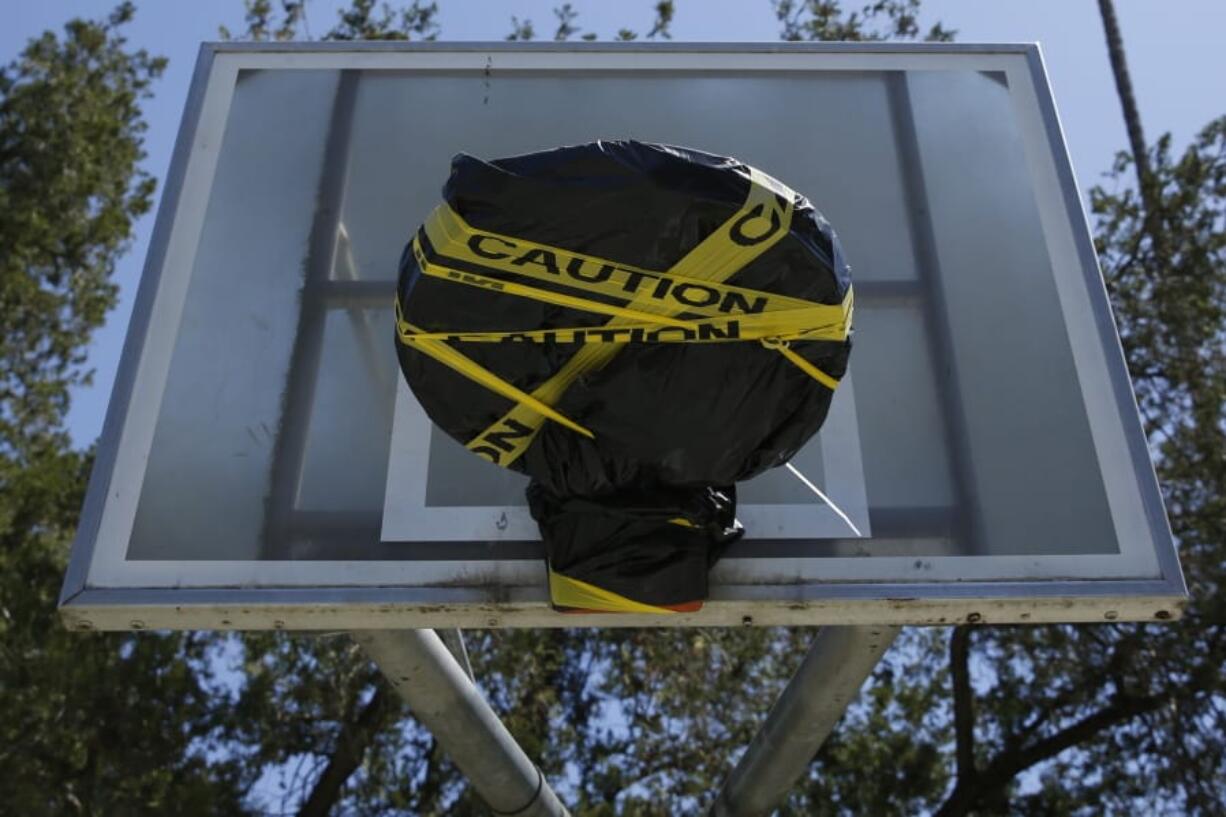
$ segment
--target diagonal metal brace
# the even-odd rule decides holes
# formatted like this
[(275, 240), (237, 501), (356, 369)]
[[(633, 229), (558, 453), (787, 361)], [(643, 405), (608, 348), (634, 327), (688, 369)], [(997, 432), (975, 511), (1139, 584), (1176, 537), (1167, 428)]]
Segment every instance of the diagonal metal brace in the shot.
[(769, 814), (795, 785), (885, 652), (901, 629), (896, 626), (857, 626), (822, 627), (804, 659), (724, 785), (709, 813), (712, 817), (746, 817)]
[(569, 814), (543, 776), (501, 722), (437, 634), (431, 630), (356, 631), (353, 636), (411, 708), (413, 715), (429, 730), (491, 810), (497, 814), (519, 817), (569, 817)]

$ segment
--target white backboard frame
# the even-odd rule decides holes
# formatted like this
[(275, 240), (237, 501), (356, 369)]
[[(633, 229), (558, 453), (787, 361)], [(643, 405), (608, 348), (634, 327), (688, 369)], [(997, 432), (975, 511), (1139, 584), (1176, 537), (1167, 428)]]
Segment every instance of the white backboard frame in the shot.
[[(391, 627), (640, 626), (1086, 621), (1177, 617), (1186, 592), (1145, 445), (1039, 50), (1031, 45), (861, 44), (692, 45), (688, 44), (225, 44), (203, 45), (163, 198), (61, 601), (67, 624), (81, 629), (210, 628), (362, 629)], [(185, 307), (187, 281), (198, 242), (231, 95), (240, 70), (350, 69), (483, 72), (492, 64), (501, 72), (617, 72), (699, 70), (746, 72), (980, 70), (1005, 74), (1023, 130), (1027, 158), (1064, 309), (1080, 319), (1067, 322), (1100, 453), (1121, 552), (1095, 555), (782, 558), (724, 559), (712, 572), (712, 598), (701, 612), (666, 617), (561, 615), (550, 610), (540, 559), (385, 561), (212, 561), (128, 560), (126, 550), (170, 357), (170, 348)]]

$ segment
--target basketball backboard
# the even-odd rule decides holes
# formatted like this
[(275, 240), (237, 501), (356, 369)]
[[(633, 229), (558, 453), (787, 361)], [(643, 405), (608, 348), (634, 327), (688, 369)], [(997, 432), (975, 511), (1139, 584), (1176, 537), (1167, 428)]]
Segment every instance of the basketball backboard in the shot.
[[(203, 46), (166, 187), (61, 602), (67, 623), (80, 628), (234, 628), (351, 629), (391, 627), (1016, 622), (1170, 618), (1177, 615), (1185, 590), (1039, 51), (1030, 45), (777, 44), (225, 44)], [(405, 241), (437, 203), (451, 155), (505, 156), (601, 138), (636, 138), (735, 156), (802, 191), (833, 222), (852, 266), (856, 291), (855, 350), (825, 429), (795, 460), (798, 470), (846, 513), (846, 522), (783, 468), (741, 487), (741, 517), (749, 532), (713, 569), (711, 601), (697, 614), (564, 615), (550, 610), (541, 548), (523, 498), (524, 479), (470, 455), (431, 425), (401, 380), (393, 351), (391, 308), (397, 261)]]

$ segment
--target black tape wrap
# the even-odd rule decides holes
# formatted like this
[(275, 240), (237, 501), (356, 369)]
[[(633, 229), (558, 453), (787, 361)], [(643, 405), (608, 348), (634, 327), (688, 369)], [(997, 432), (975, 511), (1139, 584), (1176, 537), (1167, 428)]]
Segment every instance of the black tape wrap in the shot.
[[(528, 332), (537, 330), (605, 328), (634, 320), (500, 290), (501, 281), (626, 309), (650, 310), (674, 319), (745, 318), (758, 302), (727, 289), (735, 287), (833, 307), (850, 303), (850, 274), (832, 228), (802, 195), (776, 192), (768, 207), (752, 205), (757, 172), (732, 159), (681, 148), (626, 141), (606, 141), (487, 162), (462, 154), (454, 158), (442, 198), (466, 231), (452, 241), (425, 224), (400, 260), (398, 354), (404, 377), (428, 415), (446, 433), (482, 457), (531, 476), (530, 506), (541, 528), (552, 572), (647, 605), (669, 608), (705, 598), (707, 569), (741, 530), (735, 519), (735, 484), (784, 463), (822, 426), (830, 406), (833, 382), (844, 376), (851, 344), (849, 330), (837, 339), (791, 340), (783, 352), (762, 342), (654, 342), (606, 332), (600, 363), (585, 370), (545, 403), (591, 433), (590, 437), (533, 412), (509, 416), (518, 403), (407, 342), (406, 333)], [(513, 388), (530, 395), (558, 376), (587, 345), (567, 341), (504, 339), (498, 342), (446, 341), (447, 345)], [(716, 239), (755, 255), (719, 281), (725, 289), (694, 284), (684, 260)], [(579, 285), (607, 274), (592, 258), (646, 273), (615, 271), (599, 292)]]

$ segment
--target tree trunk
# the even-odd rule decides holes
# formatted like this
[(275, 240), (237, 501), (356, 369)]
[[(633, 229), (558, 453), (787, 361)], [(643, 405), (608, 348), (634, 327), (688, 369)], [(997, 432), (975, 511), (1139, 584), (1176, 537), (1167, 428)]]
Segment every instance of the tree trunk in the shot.
[(1139, 190), (1144, 210), (1143, 225), (1152, 243), (1158, 261), (1160, 273), (1170, 268), (1170, 256), (1161, 218), (1161, 191), (1153, 174), (1136, 101), (1129, 73), (1113, 0), (1098, 0), (1105, 33), (1108, 52), (1120, 101), (1137, 177)]
[(954, 628), (950, 640), (950, 667), (953, 689), (956, 748), (956, 783), (953, 791), (937, 813), (935, 817), (954, 817), (968, 813), (978, 798), (980, 781), (974, 758), (974, 695), (969, 676), (970, 626), (963, 625)]
[[(1106, 37), (1108, 52), (1121, 105), (1130, 146), (1136, 166), (1138, 181), (1144, 197), (1152, 177), (1145, 139), (1126, 61), (1122, 40), (1114, 7), (1113, 0), (1098, 0)], [(1150, 201), (1145, 199), (1148, 211)]]
[(970, 630), (967, 625), (953, 628), (950, 645), (950, 664), (953, 687), (956, 745), (957, 776), (960, 786), (972, 782), (976, 774), (974, 755), (974, 709), (973, 692), (969, 677), (969, 644)]

